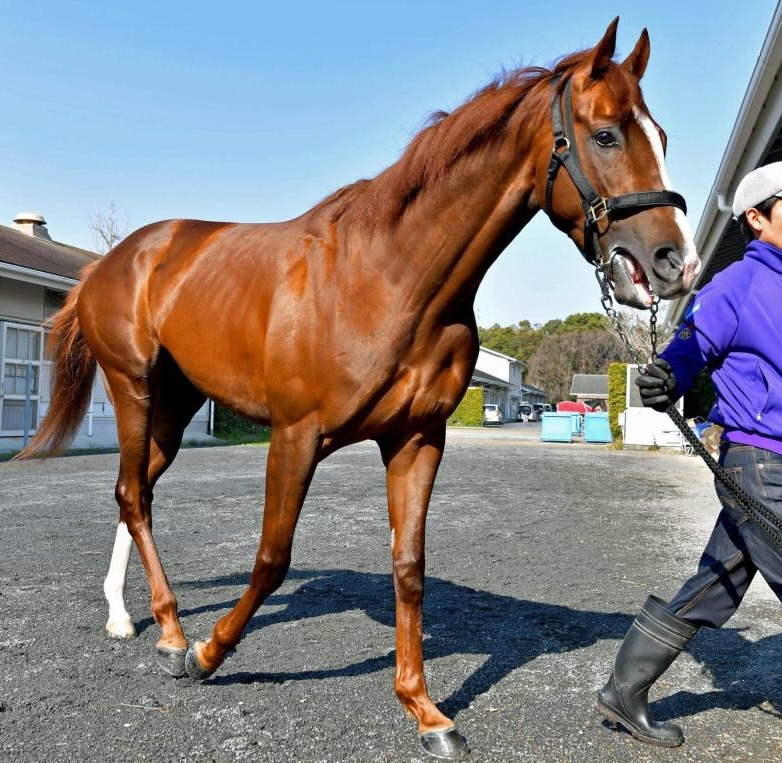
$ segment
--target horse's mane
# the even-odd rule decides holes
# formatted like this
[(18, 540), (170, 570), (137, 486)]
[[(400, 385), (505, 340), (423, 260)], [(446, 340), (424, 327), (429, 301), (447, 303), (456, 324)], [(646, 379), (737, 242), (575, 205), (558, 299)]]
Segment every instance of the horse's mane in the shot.
[[(551, 69), (533, 66), (504, 71), (451, 113), (439, 111), (431, 115), (423, 129), (413, 138), (398, 161), (372, 180), (361, 180), (340, 189), (319, 203), (314, 210), (327, 211), (332, 221), (347, 215), (351, 220), (371, 229), (379, 226), (396, 224), (413, 201), (451, 171), (458, 162), (481, 151), (504, 135), (520, 104), (531, 101), (530, 94), (540, 84), (562, 74), (562, 82), (592, 51), (582, 51), (560, 58)], [(521, 120), (537, 115), (534, 106), (547, 108), (551, 93), (545, 88), (545, 97), (520, 113)]]

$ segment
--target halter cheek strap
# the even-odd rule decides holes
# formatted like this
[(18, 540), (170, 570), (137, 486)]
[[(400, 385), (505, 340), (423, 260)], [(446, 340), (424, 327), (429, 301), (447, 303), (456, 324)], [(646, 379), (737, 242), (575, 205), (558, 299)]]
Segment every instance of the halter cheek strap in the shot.
[[(599, 244), (600, 233), (597, 222), (618, 213), (634, 214), (645, 209), (661, 206), (673, 206), (687, 213), (686, 200), (679, 194), (669, 190), (639, 192), (620, 196), (604, 197), (597, 193), (583, 172), (579, 160), (573, 123), (571, 82), (568, 78), (561, 97), (556, 91), (551, 102), (551, 108), (554, 142), (548, 170), (546, 192), (546, 210), (550, 213), (552, 209), (553, 188), (559, 170), (562, 166), (570, 177), (581, 197), (585, 217), (583, 255), (589, 263), (597, 267), (605, 263)], [(562, 102), (565, 109), (563, 121)], [(556, 88), (557, 77), (552, 83)]]

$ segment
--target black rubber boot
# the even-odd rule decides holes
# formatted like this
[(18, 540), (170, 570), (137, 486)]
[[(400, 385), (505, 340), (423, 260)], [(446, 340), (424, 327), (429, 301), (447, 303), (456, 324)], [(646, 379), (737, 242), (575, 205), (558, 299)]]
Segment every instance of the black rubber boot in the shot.
[(684, 740), (682, 730), (674, 723), (660, 723), (650, 720), (648, 712), (648, 690), (673, 662), (697, 631), (698, 627), (681, 620), (666, 610), (664, 601), (654, 596), (649, 596), (626, 636), (618, 652), (610, 679), (598, 693), (598, 709), (607, 719), (623, 726), (638, 740), (659, 746), (674, 747), (681, 745)]

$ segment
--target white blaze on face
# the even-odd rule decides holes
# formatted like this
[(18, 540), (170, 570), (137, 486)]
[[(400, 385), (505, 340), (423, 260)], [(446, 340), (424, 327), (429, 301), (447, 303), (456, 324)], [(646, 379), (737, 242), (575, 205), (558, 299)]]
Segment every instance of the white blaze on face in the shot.
[[(683, 272), (685, 283), (689, 284), (691, 280), (700, 269), (700, 261), (697, 255), (693, 235), (689, 223), (684, 213), (674, 206), (674, 218), (681, 232), (682, 238)], [(665, 163), (663, 145), (657, 128), (650, 117), (638, 107), (634, 105), (633, 114), (639, 126), (648, 139), (655, 157), (662, 182), (665, 190), (672, 190)]]

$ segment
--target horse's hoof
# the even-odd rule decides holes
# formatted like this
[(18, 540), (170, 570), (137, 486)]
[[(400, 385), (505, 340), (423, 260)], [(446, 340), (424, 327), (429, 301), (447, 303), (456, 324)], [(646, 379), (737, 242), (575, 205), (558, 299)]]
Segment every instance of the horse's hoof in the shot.
[(187, 673), (186, 666), (186, 656), (187, 650), (183, 648), (157, 647), (157, 663), (164, 671), (176, 678), (184, 677)]
[(435, 757), (450, 760), (460, 760), (469, 755), (470, 751), (466, 739), (453, 727), (442, 731), (428, 731), (419, 736), (422, 746), (427, 753)]
[(193, 645), (187, 651), (185, 659), (185, 668), (188, 676), (193, 679), (198, 680), (202, 680), (211, 676), (214, 671), (208, 671), (202, 668), (198, 661)]
[(135, 638), (137, 634), (135, 627), (130, 617), (119, 620), (109, 620), (105, 627), (108, 637), (112, 639), (128, 639)]

